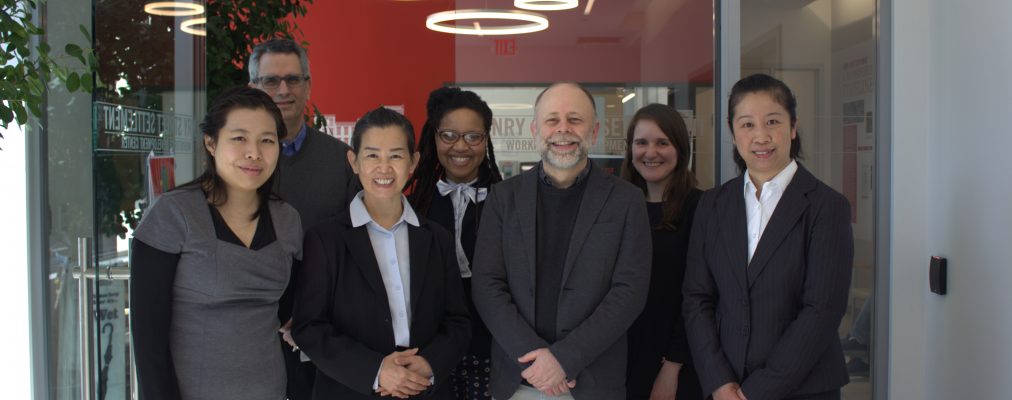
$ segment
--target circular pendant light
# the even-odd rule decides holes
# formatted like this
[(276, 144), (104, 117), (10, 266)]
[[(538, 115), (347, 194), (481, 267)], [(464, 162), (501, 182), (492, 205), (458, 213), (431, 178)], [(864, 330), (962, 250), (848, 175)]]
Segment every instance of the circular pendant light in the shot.
[[(195, 18), (184, 21), (180, 24), (180, 30), (187, 33), (197, 36), (206, 36), (206, 18), (202, 17), (200, 18)], [(194, 28), (194, 25), (200, 25), (200, 28)]]
[[(537, 32), (547, 29), (549, 25), (548, 19), (541, 14), (512, 10), (467, 9), (440, 12), (429, 15), (426, 20), (426, 27), (431, 30), (445, 33), (471, 35), (513, 35)], [(482, 27), (479, 20), (515, 21), (522, 22), (513, 25)], [(454, 22), (464, 20), (473, 20), (471, 25), (458, 25)]]
[(201, 14), (205, 11), (202, 5), (198, 4), (174, 1), (165, 1), (161, 2), (155, 2), (144, 4), (144, 11), (149, 14), (163, 16), (189, 16)]
[(576, 8), (578, 5), (578, 0), (514, 0), (514, 7), (522, 9), (540, 11), (549, 11), (566, 10)]

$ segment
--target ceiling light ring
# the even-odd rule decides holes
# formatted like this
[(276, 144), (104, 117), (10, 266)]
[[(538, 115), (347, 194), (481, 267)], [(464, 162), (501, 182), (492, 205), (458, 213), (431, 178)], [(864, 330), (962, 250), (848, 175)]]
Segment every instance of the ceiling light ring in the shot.
[(198, 15), (204, 13), (204, 6), (199, 4), (175, 1), (162, 1), (158, 2), (152, 2), (144, 5), (144, 11), (149, 14), (163, 16), (187, 16)]
[[(180, 30), (187, 33), (197, 36), (206, 36), (206, 18), (203, 17), (199, 18), (195, 18), (186, 20), (180, 23)], [(193, 25), (202, 25), (204, 28), (194, 28)]]
[[(429, 15), (426, 19), (426, 27), (431, 30), (445, 33), (471, 35), (509, 35), (531, 33), (547, 29), (549, 25), (548, 19), (543, 15), (524, 11), (512, 10), (472, 9), (464, 9), (440, 12)], [(521, 24), (483, 28), (478, 24), (473, 27), (464, 27), (453, 24), (444, 23), (460, 20), (506, 20), (528, 22)]]
[(514, 0), (514, 7), (521, 9), (539, 11), (555, 11), (572, 9), (578, 7), (579, 3), (578, 0)]

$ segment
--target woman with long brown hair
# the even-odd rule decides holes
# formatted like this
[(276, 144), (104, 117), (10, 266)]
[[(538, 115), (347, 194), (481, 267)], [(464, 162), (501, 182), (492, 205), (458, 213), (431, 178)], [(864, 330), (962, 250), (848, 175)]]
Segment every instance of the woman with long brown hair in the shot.
[(626, 152), (621, 176), (641, 188), (646, 196), (653, 241), (653, 259), (650, 285), (646, 306), (641, 314), (629, 329), (629, 353), (627, 365), (627, 395), (629, 399), (676, 399), (702, 399), (697, 377), (692, 364), (681, 311), (681, 290), (686, 264), (686, 256), (693, 216), (701, 191), (696, 188), (696, 180), (689, 164), (691, 155), (687, 128), (680, 114), (669, 105), (651, 104), (639, 109), (628, 126)]

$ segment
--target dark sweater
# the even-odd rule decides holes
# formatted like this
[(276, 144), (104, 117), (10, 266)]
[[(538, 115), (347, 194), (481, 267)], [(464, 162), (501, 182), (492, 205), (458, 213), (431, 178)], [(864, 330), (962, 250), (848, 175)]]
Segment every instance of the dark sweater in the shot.
[(278, 173), (276, 177), (276, 193), (298, 211), (301, 217), (304, 231), (312, 227), (318, 222), (346, 211), (351, 197), (357, 193), (359, 184), (356, 176), (347, 161), (347, 153), (350, 148), (347, 144), (307, 126), (306, 136), (300, 150), (294, 156), (280, 156), (278, 163)]
[[(350, 146), (339, 140), (307, 126), (305, 139), (296, 155), (279, 157), (275, 186), (275, 192), (299, 212), (303, 229), (307, 231), (319, 222), (347, 211), (350, 200), (360, 189), (358, 179), (348, 163), (347, 156)], [(316, 370), (312, 363), (301, 363), (297, 353), (290, 351), (291, 347), (283, 343), (288, 375), (288, 394), (290, 398), (299, 400), (310, 399)], [(293, 264), (290, 284), (279, 304), (279, 317), (285, 322), (291, 315), (294, 283), (301, 268)]]
[(559, 295), (562, 289), (562, 276), (573, 229), (586, 185), (586, 179), (579, 179), (569, 188), (557, 188), (542, 180), (538, 183), (537, 214), (537, 241), (535, 311), (535, 330), (539, 336), (551, 344), (557, 340), (556, 327)]

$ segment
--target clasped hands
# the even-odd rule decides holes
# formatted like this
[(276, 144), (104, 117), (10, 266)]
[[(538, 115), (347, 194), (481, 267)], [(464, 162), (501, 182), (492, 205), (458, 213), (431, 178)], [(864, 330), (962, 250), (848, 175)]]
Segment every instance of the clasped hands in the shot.
[(734, 382), (729, 382), (716, 389), (712, 394), (713, 400), (747, 400), (739, 384)]
[(376, 393), (382, 396), (392, 396), (398, 398), (407, 398), (419, 394), (429, 388), (433, 374), (430, 364), (422, 357), (417, 354), (419, 348), (413, 348), (404, 351), (394, 352), (383, 358), (380, 370)]
[(557, 396), (568, 393), (576, 384), (575, 380), (567, 381), (565, 372), (561, 365), (548, 348), (540, 348), (529, 352), (518, 359), (519, 363), (531, 363), (531, 365), (522, 371), (521, 376), (529, 383), (538, 390), (546, 394), (553, 396)]

